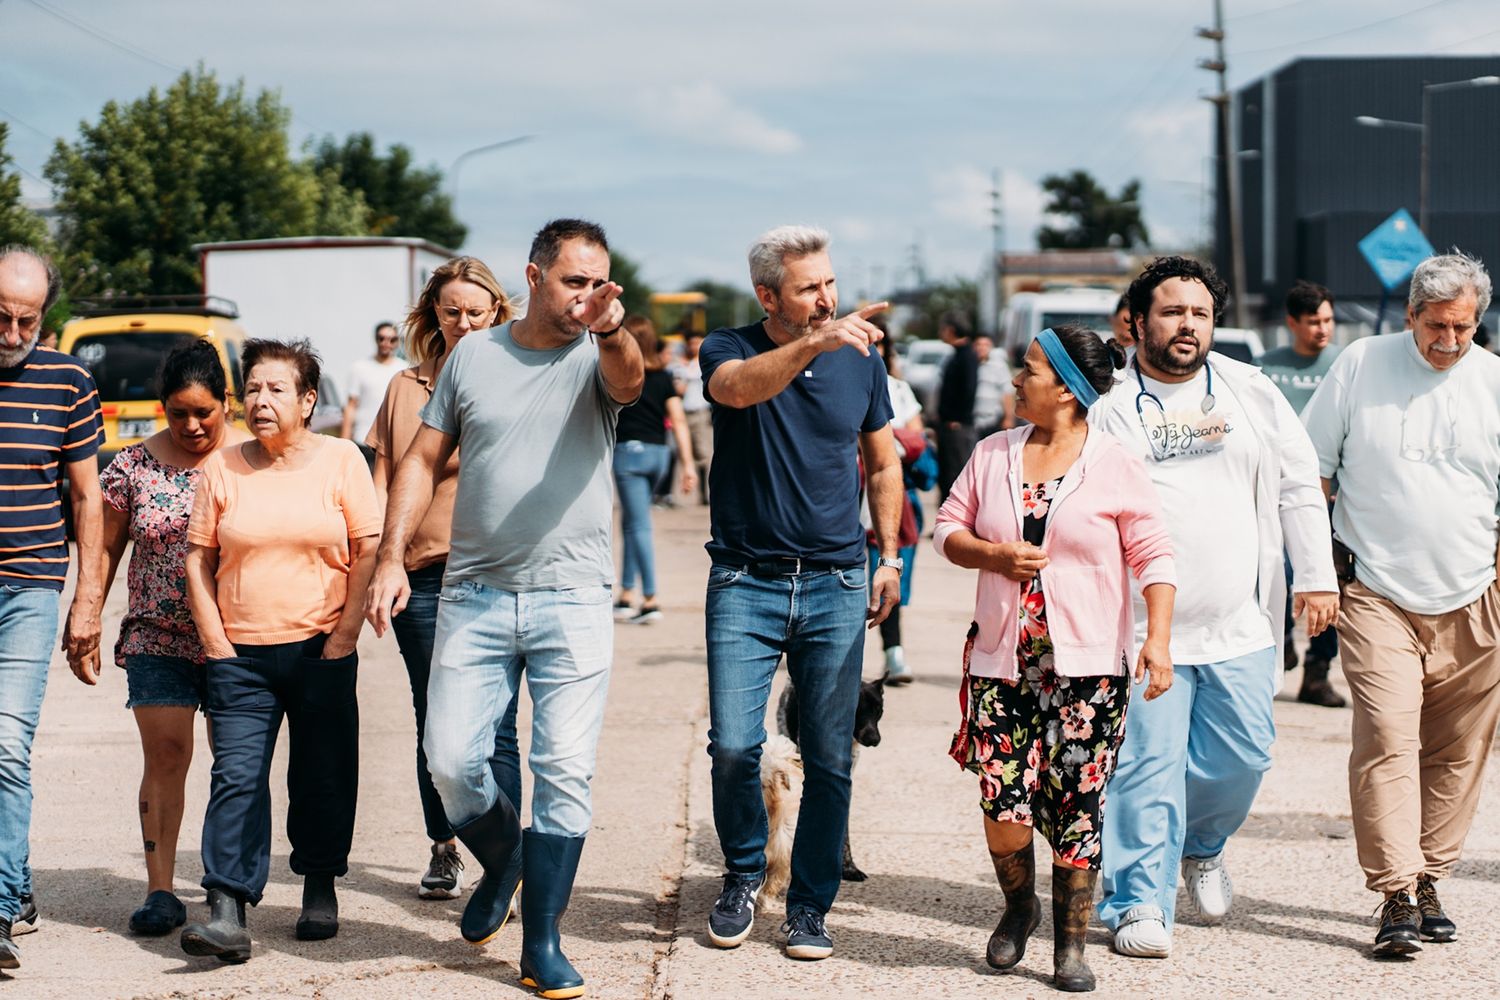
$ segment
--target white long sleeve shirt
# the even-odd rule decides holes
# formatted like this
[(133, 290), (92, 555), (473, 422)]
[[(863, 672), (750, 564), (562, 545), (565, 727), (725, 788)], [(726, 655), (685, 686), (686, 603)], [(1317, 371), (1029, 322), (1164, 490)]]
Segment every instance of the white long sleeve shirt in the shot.
[(1406, 610), (1418, 614), (1440, 614), (1462, 608), (1481, 596), (1494, 580), (1497, 542), (1497, 504), (1500, 500), (1500, 358), (1472, 346), (1452, 368), (1438, 372), (1422, 358), (1410, 332), (1360, 339), (1343, 350), (1301, 416), (1317, 451), (1321, 477), (1338, 480), (1338, 497), (1333, 518), (1334, 533), (1354, 553), (1356, 576), (1367, 587)]

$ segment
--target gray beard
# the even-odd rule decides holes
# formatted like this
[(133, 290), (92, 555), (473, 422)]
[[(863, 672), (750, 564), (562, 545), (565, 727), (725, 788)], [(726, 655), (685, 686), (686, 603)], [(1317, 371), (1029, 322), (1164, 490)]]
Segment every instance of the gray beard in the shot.
[(39, 326), (36, 332), (29, 340), (14, 349), (0, 348), (0, 368), (9, 368), (19, 366), (37, 345), (41, 332)]

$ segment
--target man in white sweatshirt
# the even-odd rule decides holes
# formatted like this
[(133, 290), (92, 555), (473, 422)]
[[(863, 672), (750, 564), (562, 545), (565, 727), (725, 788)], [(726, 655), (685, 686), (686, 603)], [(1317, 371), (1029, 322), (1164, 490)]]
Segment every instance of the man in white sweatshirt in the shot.
[(1374, 950), (1377, 955), (1408, 955), (1421, 949), (1421, 940), (1452, 942), (1457, 927), (1444, 913), (1434, 888), (1457, 861), (1477, 807), (1485, 764), (1500, 720), (1500, 591), (1496, 587), (1497, 507), (1500, 496), (1500, 358), (1472, 347), (1473, 335), (1491, 300), (1492, 281), (1478, 260), (1456, 253), (1428, 258), (1412, 274), (1405, 332), (1355, 341), (1338, 358), (1302, 415), (1316, 449), (1325, 492), (1336, 476), (1340, 487), (1333, 517), (1335, 536), (1351, 554), (1340, 619), (1343, 670), (1354, 702), (1349, 781), (1356, 845), (1369, 889), (1385, 894)]

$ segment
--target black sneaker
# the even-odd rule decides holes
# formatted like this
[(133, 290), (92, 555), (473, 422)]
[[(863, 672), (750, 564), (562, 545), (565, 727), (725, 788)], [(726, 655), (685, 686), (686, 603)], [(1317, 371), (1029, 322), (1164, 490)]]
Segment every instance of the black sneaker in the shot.
[(464, 866), (461, 856), (454, 845), (445, 843), (432, 844), (430, 863), (420, 882), (418, 895), (425, 899), (455, 899), (461, 896), (464, 886), (463, 870)]
[(1411, 892), (1399, 892), (1387, 898), (1380, 911), (1380, 923), (1374, 946), (1374, 954), (1378, 957), (1402, 957), (1421, 951), (1419, 931), (1420, 912), (1416, 898)]
[(12, 938), (12, 921), (0, 917), (0, 969), (11, 970), (19, 968), (20, 964), (20, 951)]
[(1424, 875), (1419, 877), (1416, 893), (1417, 902), (1421, 916), (1420, 935), (1424, 939), (1440, 943), (1453, 942), (1456, 938), (1456, 925), (1445, 914), (1436, 892), (1434, 880)]
[(798, 907), (790, 912), (787, 920), (782, 927), (782, 931), (787, 934), (786, 953), (788, 957), (801, 960), (819, 960), (829, 957), (833, 950), (833, 943), (826, 929), (823, 915), (808, 907)]
[(764, 879), (763, 874), (747, 875), (736, 873), (725, 873), (723, 888), (709, 916), (709, 937), (713, 944), (721, 948), (734, 948), (741, 944), (748, 936), (753, 926), (755, 903)]
[(12, 936), (18, 936), (36, 931), (39, 923), (39, 913), (31, 893), (20, 896), (20, 910), (12, 922)]

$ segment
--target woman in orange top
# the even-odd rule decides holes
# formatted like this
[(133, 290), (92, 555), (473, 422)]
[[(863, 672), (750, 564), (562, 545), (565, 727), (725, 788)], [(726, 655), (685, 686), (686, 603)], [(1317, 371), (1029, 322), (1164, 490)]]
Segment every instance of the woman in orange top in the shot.
[(381, 526), (380, 512), (364, 458), (354, 443), (315, 434), (308, 429), (320, 378), (320, 360), (308, 342), (249, 340), (243, 351), (246, 414), (254, 440), (217, 452), (204, 466), (188, 528), (188, 597), (207, 661), (207, 702), (214, 754), (210, 798), (204, 822), (202, 851), (211, 920), (183, 928), (184, 951), (240, 963), (251, 956), (243, 905), (259, 903), (269, 873), (271, 814), (269, 772), (282, 716), (287, 717), (290, 738), (287, 832), (292, 845), (290, 868), (304, 877), (303, 907), (295, 931), (303, 941), (333, 937), (338, 927), (334, 879), (345, 874), (353, 831), (358, 773), (357, 639)]
[[(489, 268), (475, 257), (457, 257), (436, 268), (405, 322), (406, 354), (418, 364), (393, 377), (365, 443), (375, 451), (374, 483), (382, 508), (396, 468), (421, 427), (421, 410), (431, 398), (439, 373), (461, 339), (469, 333), (507, 322), (513, 317), (513, 306)], [(418, 896), (430, 899), (458, 898), (463, 892), (463, 863), (455, 842), (455, 834), (431, 778), (423, 745), (427, 712), (427, 690), (440, 592), (448, 556), (460, 457), (456, 449), (437, 481), (434, 499), (405, 553), (404, 564), (411, 592), (406, 606), (391, 622), (408, 673), (416, 719), (416, 772), (426, 832), (432, 842), (430, 862), (418, 885)], [(496, 732), (490, 766), (497, 784), (519, 812), (521, 808), (520, 760), (516, 724), (517, 701), (514, 697)]]

